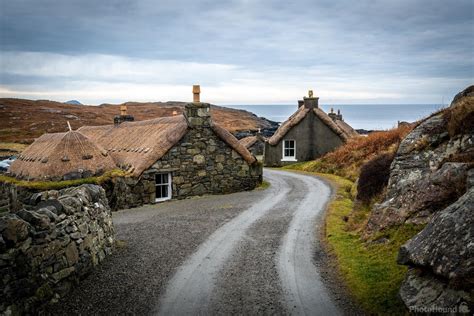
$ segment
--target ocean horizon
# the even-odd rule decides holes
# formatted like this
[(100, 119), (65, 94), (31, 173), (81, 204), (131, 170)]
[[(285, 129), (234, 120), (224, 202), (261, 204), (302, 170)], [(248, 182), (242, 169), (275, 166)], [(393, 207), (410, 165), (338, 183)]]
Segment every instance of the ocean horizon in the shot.
[[(343, 119), (355, 129), (378, 130), (386, 130), (397, 126), (398, 121), (414, 122), (427, 116), (434, 112), (446, 107), (448, 105), (436, 104), (334, 104), (330, 105), (319, 105), (328, 114), (332, 107), (336, 113), (339, 108), (343, 117)], [(279, 104), (257, 105), (246, 104), (248, 105), (224, 105), (222, 106), (250, 111), (258, 116), (274, 121), (281, 122), (285, 121), (289, 116), (295, 112), (297, 108), (297, 104)]]

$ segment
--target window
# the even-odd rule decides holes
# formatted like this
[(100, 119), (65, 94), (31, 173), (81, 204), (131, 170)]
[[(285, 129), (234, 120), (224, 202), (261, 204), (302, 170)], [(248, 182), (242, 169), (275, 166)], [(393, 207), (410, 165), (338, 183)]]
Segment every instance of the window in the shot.
[(282, 161), (296, 161), (296, 145), (295, 140), (284, 140), (283, 143), (283, 157)]
[(156, 202), (162, 201), (166, 200), (171, 199), (172, 188), (171, 187), (171, 174), (169, 173), (164, 173), (162, 174), (155, 174), (156, 196)]

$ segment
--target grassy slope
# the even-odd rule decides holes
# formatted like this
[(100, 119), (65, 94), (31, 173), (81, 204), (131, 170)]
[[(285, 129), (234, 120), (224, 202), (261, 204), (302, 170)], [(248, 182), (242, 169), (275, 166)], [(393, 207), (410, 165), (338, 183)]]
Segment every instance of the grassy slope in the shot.
[[(11, 142), (32, 143), (34, 139), (47, 132), (63, 132), (67, 130), (67, 120), (74, 130), (85, 125), (100, 125), (113, 124), (113, 117), (119, 113), (120, 105), (106, 104), (98, 106), (74, 105), (45, 100), (36, 101), (23, 99), (0, 98), (0, 110), (2, 114), (0, 121), (0, 142)], [(211, 111), (215, 121), (231, 132), (251, 130), (257, 130), (261, 128), (267, 128), (271, 126), (269, 122), (257, 117), (250, 112), (217, 106), (212, 106)], [(184, 108), (184, 102), (150, 102), (146, 103), (132, 102), (127, 102), (128, 113), (134, 116), (136, 121), (174, 115), (173, 112), (182, 113)]]

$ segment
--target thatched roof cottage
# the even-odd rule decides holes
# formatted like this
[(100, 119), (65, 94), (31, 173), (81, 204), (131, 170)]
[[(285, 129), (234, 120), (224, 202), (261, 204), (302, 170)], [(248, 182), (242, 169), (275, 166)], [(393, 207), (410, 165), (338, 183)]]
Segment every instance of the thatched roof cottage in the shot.
[(104, 171), (116, 168), (115, 162), (101, 146), (91, 141), (88, 137), (77, 131), (69, 131), (65, 133), (47, 133), (36, 139), (34, 143), (25, 149), (10, 166), (9, 172), (20, 178), (30, 180), (66, 180), (103, 174)]
[(357, 132), (344, 121), (340, 112), (327, 114), (323, 110), (319, 108), (318, 102), (319, 98), (312, 95), (312, 91), (310, 91), (309, 96), (298, 102), (298, 110), (286, 121), (280, 126), (276, 132), (265, 144), (265, 156), (264, 161), (266, 166), (280, 166), (297, 162), (313, 160), (338, 147), (351, 137), (358, 135)]
[[(93, 174), (117, 168), (127, 171), (131, 177), (118, 179), (108, 190), (110, 194), (109, 199), (113, 207), (123, 208), (175, 198), (182, 198), (194, 195), (225, 193), (252, 189), (261, 182), (262, 170), (255, 157), (229, 132), (212, 121), (210, 110), (210, 104), (198, 102), (186, 104), (184, 114), (142, 121), (124, 120), (115, 120), (116, 124), (101, 126), (85, 126), (74, 132), (68, 132), (80, 138), (98, 150), (91, 154), (90, 163), (87, 168)], [(52, 165), (47, 174), (53, 178), (61, 177), (72, 171), (83, 170), (83, 152), (81, 146), (71, 146), (68, 153), (70, 165), (69, 169), (64, 169), (66, 162), (59, 159), (63, 156), (59, 145), (49, 150), (45, 151), (39, 156), (48, 160), (44, 164), (53, 163), (59, 167), (54, 169)], [(41, 151), (42, 138), (61, 138), (56, 134), (48, 134), (41, 137), (25, 150), (25, 157), (31, 152)], [(20, 158), (20, 163), (12, 167), (11, 172), (18, 176), (24, 176), (30, 169)], [(35, 174), (36, 178), (41, 178), (46, 174), (41, 171)]]

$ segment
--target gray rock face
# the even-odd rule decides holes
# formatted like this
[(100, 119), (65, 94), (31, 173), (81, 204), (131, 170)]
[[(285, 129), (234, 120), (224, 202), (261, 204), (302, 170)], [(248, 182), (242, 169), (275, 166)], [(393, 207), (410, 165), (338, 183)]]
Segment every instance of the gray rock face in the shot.
[(408, 271), (400, 290), (400, 295), (405, 304), (410, 312), (416, 314), (437, 314), (460, 315), (464, 314), (469, 315), (473, 309), (469, 291), (451, 289), (446, 287), (445, 283), (441, 281), (431, 274), (424, 272), (419, 269), (413, 268)]
[(437, 213), (426, 227), (417, 235), (401, 247), (398, 258), (398, 263), (400, 264), (423, 267), (438, 277), (449, 280), (450, 285), (459, 288), (471, 288), (474, 284), (474, 279), (472, 279), (474, 272), (474, 187), (467, 192), (456, 202), (451, 205), (444, 210)]
[(77, 282), (112, 251), (115, 236), (110, 211), (104, 190), (98, 185), (83, 185), (58, 191), (41, 192), (35, 196), (36, 210), (20, 210), (15, 213), (0, 213), (0, 314), (20, 313), (18, 314), (37, 314), (43, 304), (56, 301), (67, 293), (73, 284)]
[(391, 166), (391, 172), (385, 201), (376, 206), (369, 220), (366, 232), (370, 234), (396, 225), (411, 224), (426, 225), (423, 230), (401, 247), (397, 260), (399, 264), (408, 265), (410, 268), (400, 290), (400, 296), (410, 311), (414, 313), (449, 314), (460, 314), (474, 311), (473, 299), (474, 293), (474, 131), (467, 122), (474, 112), (474, 86), (457, 95), (449, 110), (430, 117), (413, 130), (402, 142)]
[[(444, 114), (440, 113), (427, 119), (412, 131), (401, 143), (391, 167), (390, 177), (384, 202), (375, 206), (367, 226), (367, 232), (372, 233), (389, 227), (406, 223), (427, 224), (432, 215), (454, 202), (466, 192), (466, 182), (468, 173), (472, 166), (474, 155), (474, 130), (451, 137), (447, 130), (448, 123)], [(470, 96), (470, 102), (474, 102), (474, 97)], [(457, 106), (456, 102), (452, 107)]]

